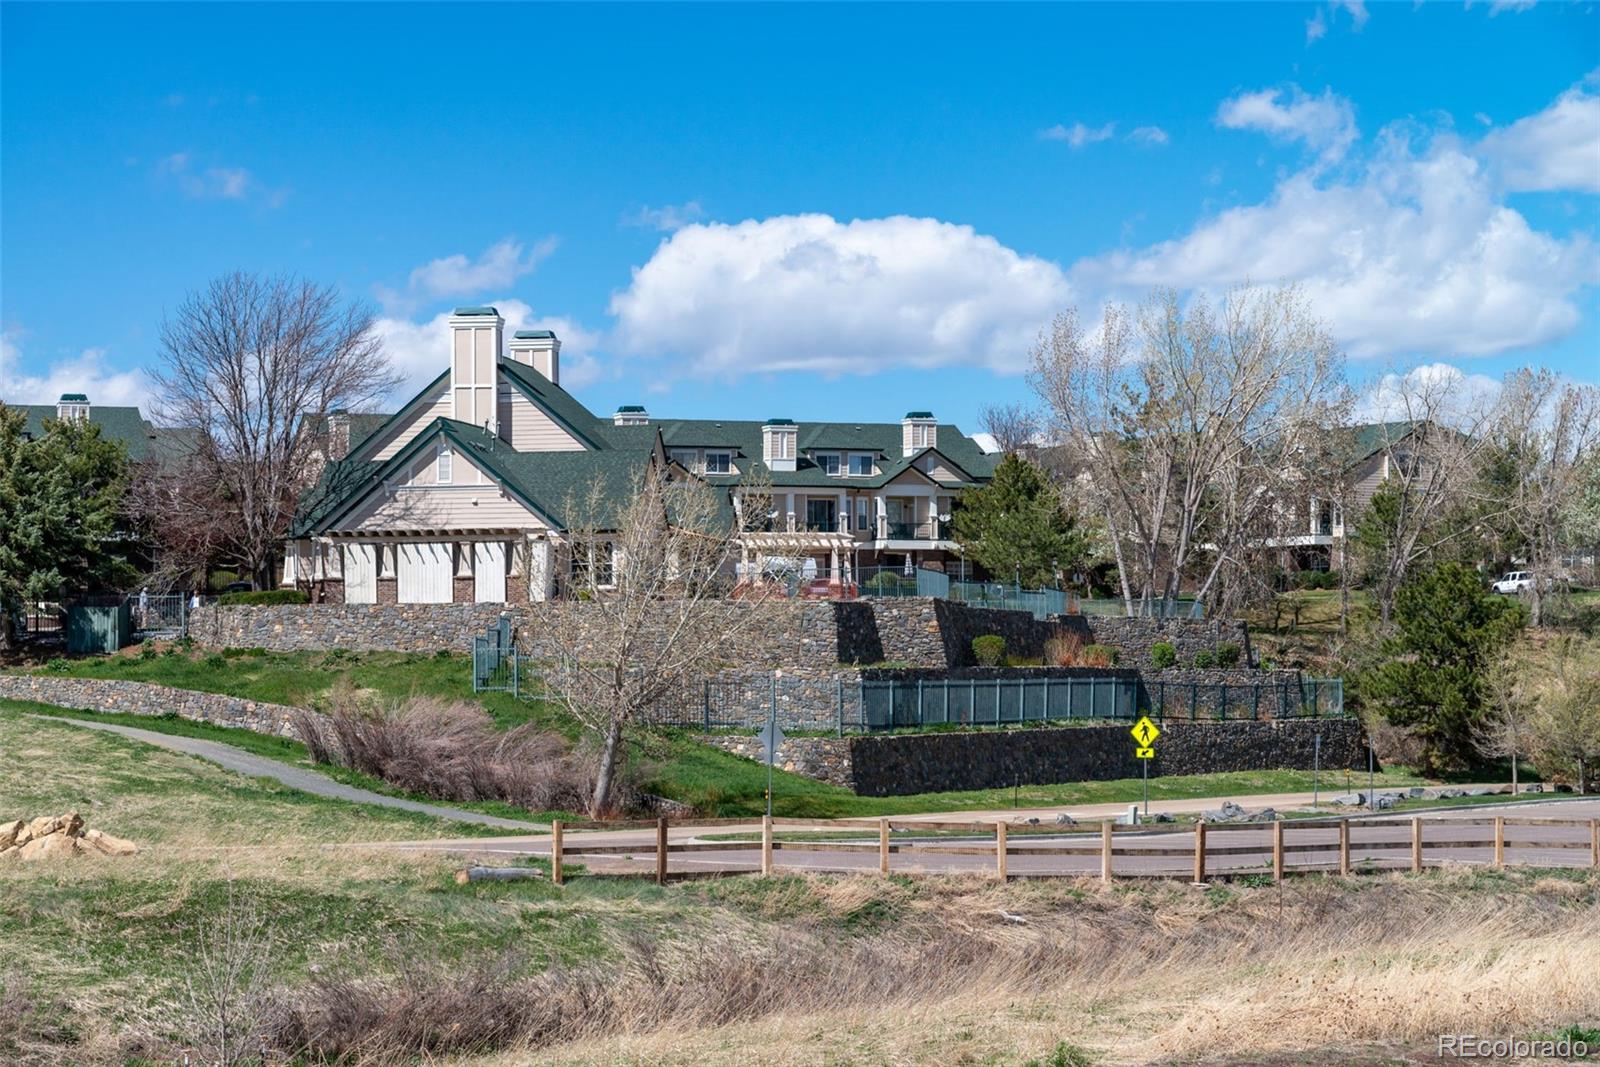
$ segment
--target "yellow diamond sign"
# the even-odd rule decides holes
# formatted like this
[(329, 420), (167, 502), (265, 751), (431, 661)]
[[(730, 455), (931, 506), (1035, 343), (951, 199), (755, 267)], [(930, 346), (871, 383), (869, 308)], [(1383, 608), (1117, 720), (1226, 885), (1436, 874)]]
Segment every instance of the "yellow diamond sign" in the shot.
[[(1148, 716), (1142, 716), (1130, 730), (1140, 748), (1149, 749), (1162, 732)], [(1140, 758), (1151, 758), (1142, 756)]]

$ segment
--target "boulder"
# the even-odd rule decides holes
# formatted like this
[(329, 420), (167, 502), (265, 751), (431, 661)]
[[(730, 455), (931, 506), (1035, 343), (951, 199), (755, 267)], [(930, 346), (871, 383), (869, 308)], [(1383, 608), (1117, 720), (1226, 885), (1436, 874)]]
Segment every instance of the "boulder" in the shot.
[(28, 860), (63, 857), (69, 857), (78, 853), (81, 848), (78, 839), (63, 833), (54, 833), (32, 839), (19, 850), (19, 859)]
[(53, 834), (61, 827), (64, 816), (40, 816), (28, 823), (26, 829), (29, 840)]
[(133, 855), (139, 850), (133, 842), (106, 834), (97, 829), (90, 829), (83, 834), (82, 840), (94, 850), (106, 855), (117, 856)]
[(1375, 806), (1377, 810), (1388, 810), (1394, 808), (1396, 801), (1396, 797), (1391, 794), (1381, 794), (1377, 796)]
[(1158, 823), (1170, 823), (1174, 822), (1174, 817), (1168, 813), (1156, 813), (1150, 817), (1150, 821)]
[(1331, 798), (1330, 803), (1339, 806), (1357, 806), (1363, 804), (1363, 798), (1361, 794), (1357, 793), (1340, 795)]
[(1406, 793), (1407, 797), (1411, 799), (1419, 799), (1425, 797), (1426, 791), (1423, 787), (1410, 787)]
[(1276, 821), (1279, 817), (1275, 809), (1269, 807), (1261, 810), (1248, 817), (1248, 821), (1255, 822), (1269, 822)]
[(1540, 793), (1544, 792), (1544, 786), (1539, 783), (1531, 783), (1522, 786), (1522, 791), (1526, 793)]
[(1069, 814), (1065, 813), (1059, 813), (1055, 818), (1056, 825), (1065, 826), (1073, 826), (1077, 825), (1077, 821)]
[(13, 821), (0, 823), (0, 853), (17, 843), (18, 834), (24, 829), (25, 825), (21, 820), (11, 820)]

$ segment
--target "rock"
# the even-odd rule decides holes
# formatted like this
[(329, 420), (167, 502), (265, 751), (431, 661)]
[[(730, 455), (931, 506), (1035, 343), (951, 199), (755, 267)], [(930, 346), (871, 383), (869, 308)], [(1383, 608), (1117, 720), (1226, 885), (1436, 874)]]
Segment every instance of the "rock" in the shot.
[(1077, 821), (1069, 814), (1065, 813), (1059, 813), (1055, 818), (1056, 825), (1067, 826), (1073, 826), (1077, 825)]
[(1539, 783), (1533, 783), (1522, 786), (1523, 793), (1540, 793), (1544, 792), (1544, 786)]
[(63, 821), (61, 816), (41, 816), (32, 820), (26, 827), (29, 839), (38, 838), (55, 833), (60, 827)]
[(1499, 792), (1497, 789), (1481, 787), (1462, 790), (1462, 795), (1467, 796), (1478, 796), (1493, 795)]
[(1406, 794), (1409, 799), (1419, 799), (1425, 796), (1426, 790), (1422, 787), (1412, 787), (1408, 789)]
[(121, 856), (132, 855), (138, 852), (137, 846), (133, 842), (106, 834), (97, 829), (90, 829), (83, 834), (82, 840), (95, 850), (103, 854), (113, 856)]
[(8, 822), (0, 823), (0, 852), (15, 845), (18, 834), (22, 831), (25, 825), (21, 820), (15, 820)]
[(1166, 813), (1158, 813), (1150, 817), (1152, 822), (1161, 823), (1170, 823), (1174, 821), (1174, 817), (1170, 814)]
[(1026, 820), (1027, 824), (1032, 825), (1037, 825), (1040, 823), (1040, 819), (1036, 817), (1031, 817)]
[(1377, 810), (1388, 810), (1394, 808), (1396, 801), (1396, 797), (1389, 794), (1381, 794), (1377, 796), (1375, 806)]
[(78, 853), (81, 847), (77, 839), (66, 834), (52, 833), (32, 840), (19, 850), (19, 859), (30, 860), (60, 857), (69, 857)]
[(1339, 806), (1356, 806), (1363, 803), (1363, 799), (1362, 795), (1358, 793), (1334, 796), (1330, 801), (1331, 804)]

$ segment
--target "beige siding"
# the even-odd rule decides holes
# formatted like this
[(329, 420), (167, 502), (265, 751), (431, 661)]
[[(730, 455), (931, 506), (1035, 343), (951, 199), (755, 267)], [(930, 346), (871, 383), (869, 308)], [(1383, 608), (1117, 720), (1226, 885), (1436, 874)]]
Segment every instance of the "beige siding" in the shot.
[(387, 460), (404, 448), (418, 433), (435, 419), (441, 417), (449, 418), (452, 411), (448, 389), (442, 386), (431, 401), (425, 402), (411, 418), (387, 431), (379, 443), (376, 452), (370, 451), (371, 445), (363, 445), (361, 452), (373, 460)]
[(1381, 452), (1368, 458), (1358, 465), (1353, 474), (1351, 500), (1358, 509), (1365, 506), (1384, 479), (1385, 463), (1385, 455)]
[(521, 452), (582, 451), (585, 446), (569, 434), (517, 389), (511, 389), (508, 397), (502, 393), (500, 404), (501, 437), (509, 441), (514, 449)]
[(918, 465), (938, 482), (953, 483), (964, 481), (963, 477), (938, 454), (929, 454), (918, 461)]
[(453, 460), (453, 479), (451, 485), (436, 485), (434, 454), (431, 448), (411, 466), (406, 478), (391, 494), (381, 489), (370, 494), (338, 525), (341, 530), (373, 531), (430, 529), (468, 530), (504, 528), (544, 530), (547, 526), (519, 502), (508, 496), (490, 476), (457, 451)]

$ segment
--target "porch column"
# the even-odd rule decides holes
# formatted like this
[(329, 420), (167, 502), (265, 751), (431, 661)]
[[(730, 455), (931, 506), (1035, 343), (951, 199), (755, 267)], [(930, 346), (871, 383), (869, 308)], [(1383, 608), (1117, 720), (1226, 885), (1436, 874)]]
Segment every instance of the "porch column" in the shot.
[(846, 492), (842, 490), (837, 493), (835, 532), (842, 532), (849, 528), (848, 500)]
[(543, 602), (551, 598), (554, 574), (553, 557), (553, 544), (547, 539), (531, 540), (528, 549), (528, 570), (529, 594), (531, 600)]
[(791, 532), (795, 530), (794, 495), (792, 491), (785, 494), (785, 511), (787, 516), (785, 530)]
[(836, 545), (830, 549), (830, 560), (829, 581), (837, 584), (840, 580), (840, 557), (838, 548)]
[(874, 535), (877, 539), (883, 539), (887, 537), (886, 521), (886, 498), (880, 494), (875, 494), (873, 498), (875, 502), (875, 521), (876, 527)]

